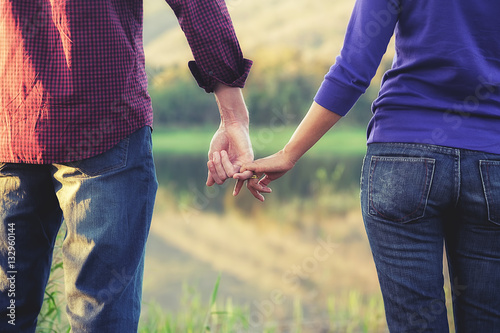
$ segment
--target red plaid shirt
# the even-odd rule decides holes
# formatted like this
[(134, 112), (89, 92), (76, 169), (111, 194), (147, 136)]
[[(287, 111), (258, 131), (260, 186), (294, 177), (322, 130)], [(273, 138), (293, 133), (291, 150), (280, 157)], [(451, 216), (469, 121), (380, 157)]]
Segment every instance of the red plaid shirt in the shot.
[[(141, 127), (152, 124), (152, 107), (148, 93), (142, 37), (142, 0), (1, 0), (0, 5), (0, 162), (45, 164), (68, 162), (91, 157), (106, 151), (122, 139)], [(196, 62), (191, 62), (189, 67), (200, 85), (209, 93), (217, 82), (239, 87), (243, 86), (252, 62), (243, 58), (224, 0), (167, 0), (177, 16), (190, 45)]]

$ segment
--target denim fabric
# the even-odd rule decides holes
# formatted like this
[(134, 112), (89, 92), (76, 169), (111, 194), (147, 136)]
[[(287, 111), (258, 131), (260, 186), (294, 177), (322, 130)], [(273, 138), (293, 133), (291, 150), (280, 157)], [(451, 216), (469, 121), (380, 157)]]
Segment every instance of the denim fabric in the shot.
[(369, 144), (364, 161), (361, 182), (361, 202), (364, 221), (375, 263), (384, 300), (387, 320), (391, 332), (449, 332), (445, 302), (443, 267), (443, 245), (446, 250), (450, 275), (456, 332), (500, 332), (500, 285), (497, 280), (500, 274), (500, 155), (422, 144), (386, 143)]
[[(67, 312), (73, 332), (136, 332), (140, 313), (145, 242), (149, 231), (157, 185), (152, 154), (150, 127), (144, 127), (123, 140), (106, 153), (74, 163), (45, 165), (0, 164), (0, 332), (34, 332), (38, 313), (42, 304), (44, 289), (50, 272), (51, 256), (56, 236), (63, 220), (68, 228), (63, 244), (63, 257), (67, 306)], [(9, 239), (15, 239), (15, 263), (9, 267)], [(8, 324), (11, 300), (15, 301), (15, 326)], [(7, 294), (12, 286), (15, 290), (15, 296)], [(7, 279), (12, 275), (15, 279), (13, 286)]]

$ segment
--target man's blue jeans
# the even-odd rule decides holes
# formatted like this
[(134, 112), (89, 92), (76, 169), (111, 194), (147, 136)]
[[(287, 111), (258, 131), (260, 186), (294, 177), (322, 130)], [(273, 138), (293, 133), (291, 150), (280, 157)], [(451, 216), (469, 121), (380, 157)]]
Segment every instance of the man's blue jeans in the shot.
[(500, 155), (421, 144), (378, 143), (369, 145), (363, 166), (361, 185), (361, 199), (363, 215), (383, 295), (389, 329), (393, 332), (448, 332), (447, 313), (443, 288), (443, 243), (446, 249), (451, 285), (456, 332), (500, 332), (500, 215)]
[(63, 244), (63, 258), (68, 315), (73, 332), (136, 332), (140, 311), (145, 242), (149, 231), (157, 185), (152, 155), (150, 127), (144, 127), (123, 140), (109, 151), (92, 158), (73, 163), (45, 165), (11, 164), (0, 164), (0, 332), (34, 332), (37, 318), (43, 300), (44, 290), (50, 271), (52, 253), (56, 236), (63, 220), (68, 228)]

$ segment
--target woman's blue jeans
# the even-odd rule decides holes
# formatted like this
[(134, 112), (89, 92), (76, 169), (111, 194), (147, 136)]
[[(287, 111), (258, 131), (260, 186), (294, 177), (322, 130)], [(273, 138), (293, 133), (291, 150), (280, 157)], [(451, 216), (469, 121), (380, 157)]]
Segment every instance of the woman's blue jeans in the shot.
[(123, 140), (113, 148), (101, 155), (74, 163), (45, 165), (11, 164), (0, 164), (0, 332), (34, 332), (51, 266), (52, 253), (56, 236), (63, 220), (68, 228), (62, 247), (67, 304), (67, 312), (73, 332), (136, 332), (141, 306), (141, 295), (145, 242), (149, 231), (157, 185), (152, 155), (150, 127), (144, 127)]
[(423, 144), (385, 143), (370, 144), (364, 161), (361, 182), (361, 199), (363, 216), (375, 263), (384, 300), (387, 320), (391, 332), (448, 332), (447, 312), (445, 304), (443, 268), (443, 244), (445, 247), (448, 261), (456, 331), (469, 333), (480, 332), (500, 332), (500, 221), (500, 155)]

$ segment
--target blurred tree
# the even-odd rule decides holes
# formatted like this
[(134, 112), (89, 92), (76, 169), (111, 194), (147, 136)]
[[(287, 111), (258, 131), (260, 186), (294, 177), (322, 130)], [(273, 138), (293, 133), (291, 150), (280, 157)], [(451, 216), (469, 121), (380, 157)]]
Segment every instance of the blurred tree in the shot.
[[(295, 125), (300, 121), (308, 109), (323, 78), (331, 64), (324, 61), (309, 62), (301, 50), (281, 45), (274, 48), (262, 49), (253, 56), (254, 66), (251, 72), (244, 90), (245, 98), (251, 114), (251, 120), (254, 125), (270, 126), (270, 121), (278, 117), (281, 125)], [(218, 113), (214, 112), (213, 95), (200, 93), (200, 89), (186, 68), (178, 67), (172, 67), (167, 69), (149, 69), (150, 77), (150, 92), (155, 112), (155, 124), (160, 126), (169, 125), (189, 125), (218, 124)], [(342, 123), (348, 126), (366, 126), (371, 116), (371, 103), (376, 98), (382, 76), (386, 69), (390, 67), (391, 61), (389, 56), (384, 59), (380, 68), (367, 91), (358, 101)]]

